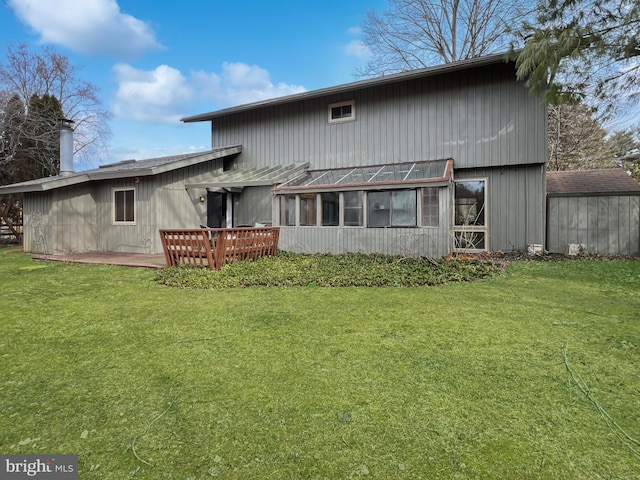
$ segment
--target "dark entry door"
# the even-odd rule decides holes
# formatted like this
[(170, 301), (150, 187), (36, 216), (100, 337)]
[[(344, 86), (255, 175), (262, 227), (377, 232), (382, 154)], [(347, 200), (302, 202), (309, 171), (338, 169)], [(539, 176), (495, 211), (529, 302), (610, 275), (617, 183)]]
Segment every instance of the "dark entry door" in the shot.
[(210, 228), (226, 228), (226, 193), (212, 192), (207, 192), (207, 226)]

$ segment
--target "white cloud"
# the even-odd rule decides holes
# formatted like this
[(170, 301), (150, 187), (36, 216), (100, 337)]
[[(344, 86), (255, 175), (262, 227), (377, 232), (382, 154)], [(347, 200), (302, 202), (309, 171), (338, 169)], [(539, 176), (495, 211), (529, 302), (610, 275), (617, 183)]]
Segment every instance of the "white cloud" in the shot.
[[(343, 47), (344, 53), (348, 56), (355, 57), (359, 59), (366, 59), (371, 56), (371, 52), (369, 48), (358, 38), (352, 40)], [(347, 31), (348, 35), (354, 37), (360, 37), (362, 34), (362, 29), (359, 27), (350, 27)]]
[(345, 53), (349, 56), (360, 58), (367, 58), (370, 54), (370, 50), (362, 41), (358, 40), (353, 40), (347, 44), (344, 48)]
[(121, 58), (132, 58), (140, 55), (147, 51), (161, 49), (152, 29), (144, 22), (130, 15), (121, 12), (117, 0), (9, 0), (9, 5), (20, 20), (39, 34), (43, 43), (50, 43), (63, 46), (77, 52), (85, 54), (102, 54), (111, 55)]
[(223, 63), (221, 73), (198, 71), (193, 72), (187, 77), (178, 70), (166, 65), (161, 65), (150, 71), (140, 70), (126, 64), (119, 64), (114, 67), (118, 86), (112, 105), (115, 117), (162, 123), (175, 123), (182, 117), (207, 111), (306, 91), (304, 87), (282, 83), (272, 84), (269, 72), (258, 66), (241, 63)]
[(162, 64), (152, 71), (139, 70), (126, 64), (118, 64), (114, 68), (119, 85), (112, 103), (112, 109), (115, 116), (121, 118), (130, 118), (140, 121), (165, 122), (169, 123), (178, 121), (181, 117), (181, 112), (184, 106), (192, 102), (195, 97), (196, 92), (179, 70)]

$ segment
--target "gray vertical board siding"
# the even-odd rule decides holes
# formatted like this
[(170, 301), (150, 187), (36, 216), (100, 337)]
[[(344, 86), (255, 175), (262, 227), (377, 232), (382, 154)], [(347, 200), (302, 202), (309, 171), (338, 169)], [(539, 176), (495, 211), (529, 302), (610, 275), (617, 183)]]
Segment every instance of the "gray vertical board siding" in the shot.
[(51, 226), (53, 221), (50, 216), (52, 197), (52, 192), (46, 192), (44, 193), (25, 193), (23, 203), (23, 222), (24, 226), (23, 235), (23, 247), (25, 252), (43, 254), (54, 254), (54, 245)]
[(548, 213), (547, 220), (548, 242), (547, 249), (554, 253), (564, 253), (568, 244), (584, 244), (589, 253), (608, 255), (640, 255), (640, 196), (549, 196), (548, 201)]
[(95, 202), (91, 187), (87, 185), (63, 188), (48, 193), (26, 193), (24, 197), (24, 222), (27, 227), (24, 234), (24, 250), (31, 253), (52, 254), (69, 254), (97, 250), (97, 227), (95, 219)]
[(440, 257), (445, 256), (449, 250), (450, 238), (448, 229), (442, 228), (377, 228), (355, 227), (308, 227), (281, 227), (279, 243), (279, 249), (300, 253), (328, 253), (339, 254), (352, 252), (367, 253), (382, 253), (394, 255)]
[[(163, 253), (158, 231), (163, 228), (196, 228), (200, 225), (206, 223), (206, 202), (200, 202), (199, 196), (207, 193), (205, 189), (186, 189), (184, 184), (203, 182), (214, 178), (215, 174), (222, 171), (222, 160), (220, 159), (190, 167), (169, 172), (155, 176), (149, 176), (101, 182), (98, 188), (98, 199), (99, 250), (108, 251), (148, 253)], [(113, 223), (113, 189), (119, 187), (134, 187), (136, 191), (136, 218), (135, 225), (118, 225)]]
[(269, 224), (272, 223), (272, 202), (271, 187), (267, 186), (260, 187), (249, 187), (244, 189), (242, 193), (233, 195), (233, 226), (244, 225), (248, 225), (253, 226), (257, 223)]
[(487, 203), (486, 218), (488, 230), (488, 249), (494, 251), (518, 251), (527, 249), (528, 244), (544, 244), (545, 233), (544, 228), (545, 209), (544, 188), (545, 177), (544, 165), (531, 165), (516, 167), (500, 167), (484, 169), (472, 169), (458, 170), (454, 171), (456, 180), (473, 179), (487, 179)]
[[(453, 157), (457, 168), (467, 168), (542, 163), (546, 162), (546, 108), (538, 98), (530, 96), (522, 82), (516, 82), (513, 67), (507, 63), (466, 71), (356, 90), (352, 93), (302, 100), (296, 103), (262, 108), (217, 118), (212, 123), (213, 147), (242, 143), (243, 150), (238, 163), (245, 168), (266, 165), (278, 165), (295, 162), (309, 162), (312, 169), (318, 169)], [(356, 121), (328, 124), (327, 117), (329, 104), (353, 99), (356, 103)]]

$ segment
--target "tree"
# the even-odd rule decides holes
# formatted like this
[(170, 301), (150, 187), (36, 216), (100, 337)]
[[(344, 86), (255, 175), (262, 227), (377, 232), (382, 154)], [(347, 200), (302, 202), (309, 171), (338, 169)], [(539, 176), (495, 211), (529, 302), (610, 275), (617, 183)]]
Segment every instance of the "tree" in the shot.
[(640, 4), (637, 0), (551, 0), (539, 3), (535, 24), (524, 23), (523, 36), (526, 40), (524, 47), (516, 56), (518, 78), (526, 81), (532, 93), (543, 94), (550, 103), (560, 103), (568, 101), (583, 101), (599, 108), (602, 113), (610, 114), (624, 106), (633, 105), (638, 98), (640, 82)]
[[(40, 53), (31, 53), (25, 44), (8, 47), (5, 62), (0, 63), (0, 90), (19, 97), (24, 105), (30, 106), (31, 99), (35, 96), (40, 98), (55, 97), (59, 103), (64, 117), (74, 121), (74, 155), (87, 159), (104, 157), (111, 132), (108, 123), (112, 115), (103, 107), (97, 93), (97, 87), (90, 83), (82, 80), (78, 77), (80, 67), (72, 65), (69, 58), (56, 52), (50, 48), (46, 48)], [(22, 134), (27, 137), (31, 134), (27, 129)], [(0, 103), (0, 116), (4, 109)]]
[(595, 116), (593, 110), (584, 104), (564, 104), (560, 105), (550, 105), (548, 115), (548, 145), (549, 159), (547, 165), (547, 170), (576, 170), (606, 168), (615, 166), (611, 149), (607, 141), (607, 132)]
[(636, 126), (614, 132), (609, 139), (609, 144), (614, 156), (614, 160), (616, 164), (626, 169), (636, 180), (640, 181), (640, 125)]
[(357, 76), (374, 76), (425, 67), (432, 65), (477, 57), (493, 52), (506, 50), (511, 38), (510, 27), (525, 14), (520, 5), (525, 3), (517, 0), (389, 0), (389, 9), (380, 14), (373, 10), (367, 13), (363, 25), (363, 42), (373, 54), (373, 58), (362, 71), (357, 72)]
[[(61, 117), (75, 121), (74, 153), (81, 157), (100, 156), (101, 152), (105, 152), (110, 133), (108, 122), (110, 115), (102, 106), (95, 86), (78, 78), (79, 68), (71, 64), (68, 58), (47, 48), (40, 54), (31, 53), (24, 44), (8, 48), (5, 62), (0, 64), (0, 184), (9, 184), (59, 174), (59, 124)], [(8, 195), (0, 199), (0, 217), (20, 240), (19, 233), (13, 226), (21, 220), (21, 197), (14, 195)]]

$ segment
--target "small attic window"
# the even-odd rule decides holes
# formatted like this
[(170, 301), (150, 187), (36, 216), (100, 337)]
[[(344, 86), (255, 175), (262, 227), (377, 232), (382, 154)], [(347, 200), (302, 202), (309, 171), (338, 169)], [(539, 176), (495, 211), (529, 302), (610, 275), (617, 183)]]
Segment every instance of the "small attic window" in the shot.
[(329, 105), (328, 119), (329, 123), (336, 123), (355, 120), (355, 100), (351, 100), (346, 102), (334, 103)]

